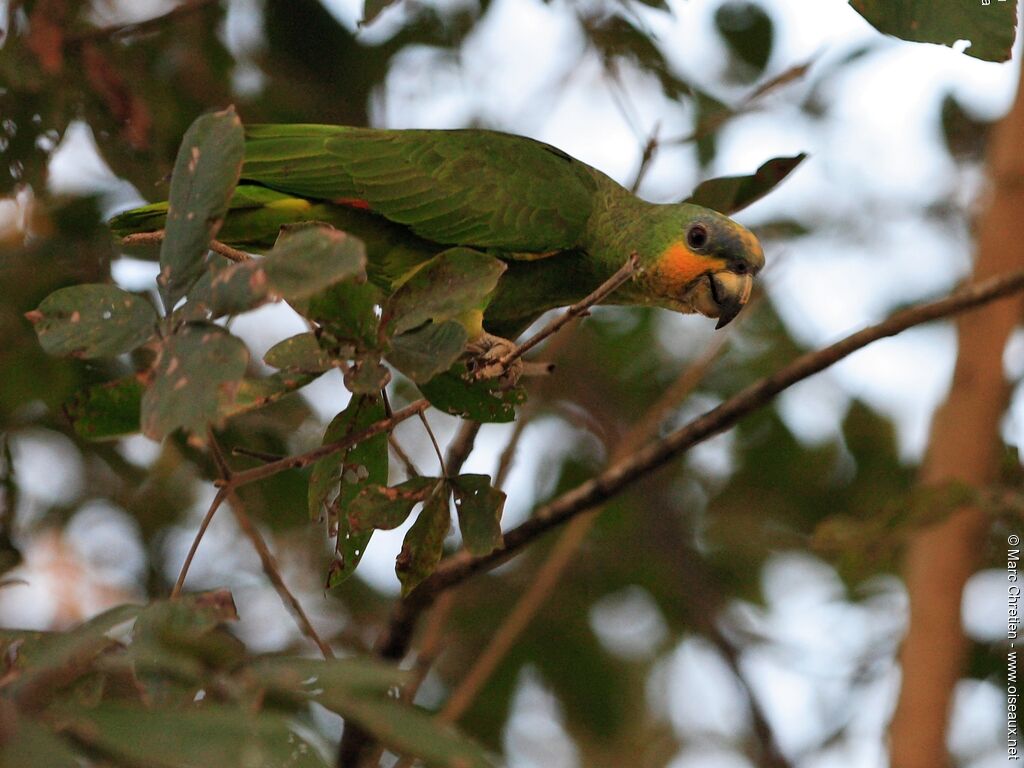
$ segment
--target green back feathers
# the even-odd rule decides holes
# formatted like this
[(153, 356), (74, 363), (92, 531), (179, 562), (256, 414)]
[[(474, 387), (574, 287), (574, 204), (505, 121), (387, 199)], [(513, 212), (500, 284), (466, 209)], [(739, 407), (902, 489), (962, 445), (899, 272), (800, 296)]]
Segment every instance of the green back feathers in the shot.
[(484, 130), (428, 130), (386, 131), (338, 126), (298, 125), (257, 125), (247, 127), (246, 156), (241, 178), (284, 192), (323, 200), (358, 199), (367, 202), (372, 210), (391, 220), (408, 226), (417, 234), (433, 242), (539, 253), (579, 245), (600, 181), (598, 172), (552, 147), (530, 139)]

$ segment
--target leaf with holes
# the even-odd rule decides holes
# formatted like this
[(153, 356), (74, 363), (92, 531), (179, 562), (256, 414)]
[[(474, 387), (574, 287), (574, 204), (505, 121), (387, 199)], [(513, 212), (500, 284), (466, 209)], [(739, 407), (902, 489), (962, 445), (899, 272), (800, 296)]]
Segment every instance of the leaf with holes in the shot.
[(685, 202), (703, 206), (728, 215), (732, 214), (752, 204), (770, 192), (777, 186), (806, 158), (807, 154), (801, 153), (795, 156), (774, 158), (763, 163), (754, 174), (716, 178), (702, 182)]
[(386, 302), (381, 323), (388, 335), (397, 335), (418, 327), (429, 321), (439, 324), (484, 308), (488, 296), (508, 266), (501, 260), (468, 248), (452, 248), (439, 254), (421, 266)]
[(998, 0), (990, 3), (981, 1), (937, 3), (933, 0), (906, 0), (896, 3), (885, 0), (852, 0), (851, 6), (879, 31), (908, 41), (940, 44), (950, 46), (958, 40), (967, 40), (972, 43), (965, 51), (967, 55), (988, 61), (1000, 62), (1009, 60), (1015, 37), (1017, 18), (1017, 0)]
[(98, 284), (85, 284), (60, 289), (47, 296), (35, 311), (26, 313), (26, 317), (32, 322), (41, 345), (48, 354), (86, 358), (110, 357), (129, 352), (146, 342), (154, 333), (157, 316), (149, 301), (112, 285)]
[(401, 551), (396, 560), (396, 573), (402, 585), (402, 597), (406, 596), (436, 569), (443, 553), (443, 544), (451, 523), (447, 488), (439, 488), (435, 486), (436, 490), (428, 496), (415, 522), (406, 534)]
[(506, 496), (503, 492), (491, 486), (490, 476), (479, 474), (464, 474), (450, 480), (462, 538), (467, 550), (474, 556), (483, 556), (489, 554), (502, 544), (502, 536), (500, 523)]
[(503, 423), (513, 421), (515, 417), (515, 407), (526, 401), (526, 392), (519, 386), (503, 390), (496, 379), (474, 380), (463, 363), (458, 362), (447, 371), (418, 386), (420, 390), (433, 406), (452, 415), (486, 423)]
[(412, 478), (398, 485), (391, 487), (373, 485), (363, 488), (347, 507), (346, 515), (350, 531), (359, 532), (377, 529), (388, 530), (396, 528), (405, 522), (415, 505), (426, 500), (433, 493), (442, 491), (437, 488), (440, 478), (419, 476)]
[(429, 323), (421, 328), (391, 338), (391, 348), (387, 356), (388, 362), (415, 382), (426, 382), (438, 374), (448, 370), (463, 352), (467, 341), (467, 334), (463, 324), (452, 320), (439, 324)]
[[(325, 511), (337, 510), (337, 536), (334, 561), (328, 574), (327, 587), (333, 587), (347, 579), (355, 571), (372, 534), (372, 530), (356, 533), (349, 529), (346, 511), (353, 498), (368, 485), (386, 484), (388, 477), (388, 439), (384, 432), (361, 442), (345, 451), (333, 453), (317, 461), (313, 466), (309, 481), (308, 498), (309, 513), (312, 519), (319, 519)], [(336, 416), (326, 430), (323, 440), (324, 445), (342, 440), (363, 430), (387, 416), (380, 396), (353, 396), (347, 408)]]
[(248, 363), (249, 355), (244, 343), (219, 326), (207, 323), (186, 324), (176, 333), (163, 341), (151, 384), (142, 397), (141, 414), (143, 433), (157, 441), (179, 428), (191, 433), (203, 435), (208, 424), (216, 424), (232, 404)]
[(164, 304), (168, 311), (186, 294), (202, 273), (204, 257), (224, 218), (231, 196), (240, 174), (243, 159), (244, 130), (232, 106), (223, 111), (201, 116), (194, 121), (183, 137), (172, 174), (165, 231), (160, 252), (160, 275), (158, 279)]

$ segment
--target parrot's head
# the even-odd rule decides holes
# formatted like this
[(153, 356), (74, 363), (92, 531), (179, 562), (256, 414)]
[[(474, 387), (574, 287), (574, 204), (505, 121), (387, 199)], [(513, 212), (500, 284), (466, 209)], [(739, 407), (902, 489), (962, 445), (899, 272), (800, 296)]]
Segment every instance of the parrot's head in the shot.
[(756, 236), (746, 228), (726, 216), (706, 208), (685, 204), (671, 207), (676, 209), (651, 233), (654, 237), (653, 258), (646, 266), (647, 289), (656, 297), (657, 303), (684, 312), (695, 312), (719, 320), (715, 328), (721, 328), (734, 319), (750, 298), (755, 275), (763, 268), (765, 261), (762, 248)]

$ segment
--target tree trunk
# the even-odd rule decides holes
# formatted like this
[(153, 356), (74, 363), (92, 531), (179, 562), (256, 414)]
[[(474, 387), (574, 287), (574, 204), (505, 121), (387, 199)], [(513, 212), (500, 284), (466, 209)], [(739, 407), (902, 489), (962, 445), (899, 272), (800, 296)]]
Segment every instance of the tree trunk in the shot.
[[(943, 522), (916, 533), (909, 544), (904, 560), (904, 576), (910, 598), (910, 626), (901, 651), (902, 688), (890, 732), (892, 768), (933, 768), (950, 765), (946, 749), (946, 734), (953, 688), (964, 667), (968, 646), (961, 624), (961, 597), (965, 582), (978, 567), (989, 523), (987, 512), (976, 508), (961, 508)], [(930, 444), (919, 481), (925, 485), (957, 480), (982, 488), (996, 480), (1000, 458), (999, 425), (1011, 393), (1003, 373), (1003, 352), (1010, 333), (1024, 313), (1024, 298), (1017, 295), (961, 316), (957, 323), (959, 350), (950, 396), (934, 417)], [(1020, 83), (1012, 111), (997, 126), (989, 147), (990, 196), (978, 221), (978, 240), (974, 276), (976, 280), (1024, 266), (1024, 154), (1020, 150), (1024, 129), (1024, 89)]]

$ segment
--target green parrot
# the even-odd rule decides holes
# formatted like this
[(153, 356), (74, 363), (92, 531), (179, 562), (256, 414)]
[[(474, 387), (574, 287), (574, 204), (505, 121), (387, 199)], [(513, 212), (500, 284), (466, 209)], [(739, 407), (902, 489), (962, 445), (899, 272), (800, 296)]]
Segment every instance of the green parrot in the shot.
[[(314, 220), (328, 223), (365, 241), (369, 278), (388, 295), (424, 262), (450, 246), (470, 247), (503, 259), (508, 265), (485, 307), (461, 319), (471, 341), (484, 337), (513, 339), (546, 310), (578, 302), (613, 275), (634, 252), (638, 255), (639, 274), (609, 296), (609, 303), (660, 307), (717, 318), (718, 329), (732, 320), (749, 300), (755, 275), (764, 265), (763, 249), (751, 231), (720, 213), (692, 204), (654, 204), (641, 200), (606, 175), (554, 147), (532, 139), (488, 130), (377, 130), (336, 125), (247, 125), (244, 166), (218, 241), (256, 252), (272, 245), (282, 224)], [(122, 213), (110, 222), (118, 236), (163, 228), (167, 203), (158, 203)]]

